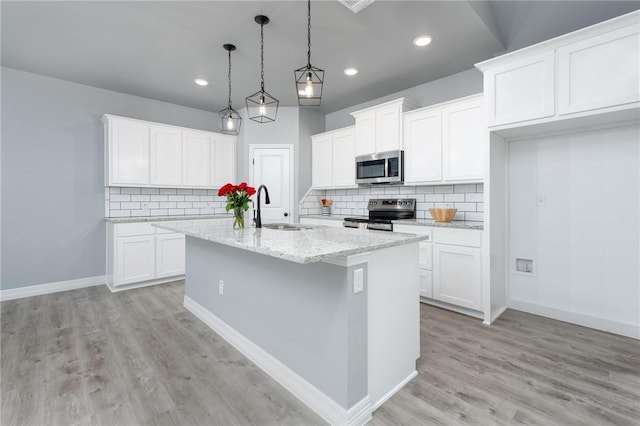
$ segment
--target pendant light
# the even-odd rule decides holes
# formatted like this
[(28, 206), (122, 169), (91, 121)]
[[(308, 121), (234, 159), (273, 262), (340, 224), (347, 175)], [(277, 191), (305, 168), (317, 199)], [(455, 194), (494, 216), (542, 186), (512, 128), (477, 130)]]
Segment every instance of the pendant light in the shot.
[(231, 93), (231, 52), (236, 50), (236, 46), (232, 44), (224, 44), (223, 47), (228, 53), (228, 83), (229, 87), (228, 96), (228, 107), (218, 112), (219, 118), (219, 128), (222, 134), (238, 135), (239, 133), (242, 119), (239, 113), (232, 108)]
[(269, 18), (263, 15), (259, 15), (255, 17), (255, 22), (259, 24), (261, 29), (260, 31), (261, 41), (260, 49), (261, 53), (261, 86), (259, 91), (247, 97), (246, 102), (247, 112), (250, 119), (257, 122), (262, 123), (271, 122), (275, 122), (279, 101), (264, 90), (264, 41), (263, 30), (264, 26), (270, 22)]
[(324, 78), (324, 70), (318, 68), (311, 65), (311, 1), (308, 0), (308, 42), (307, 65), (294, 71), (296, 83), (296, 90), (298, 98), (298, 104), (301, 106), (317, 106), (321, 104), (321, 100)]

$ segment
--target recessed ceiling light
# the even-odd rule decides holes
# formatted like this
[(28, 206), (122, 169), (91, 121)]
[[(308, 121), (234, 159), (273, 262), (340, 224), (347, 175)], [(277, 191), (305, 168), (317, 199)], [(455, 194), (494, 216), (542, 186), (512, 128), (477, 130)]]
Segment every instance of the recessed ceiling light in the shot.
[(207, 80), (199, 78), (197, 78), (193, 80), (197, 85), (202, 86), (206, 86), (210, 83)]
[(346, 68), (344, 71), (344, 73), (348, 76), (353, 76), (357, 74), (358, 72), (359, 71), (355, 68)]
[(419, 36), (413, 40), (414, 45), (421, 47), (429, 45), (432, 41), (431, 37), (427, 35), (422, 35), (420, 36)]

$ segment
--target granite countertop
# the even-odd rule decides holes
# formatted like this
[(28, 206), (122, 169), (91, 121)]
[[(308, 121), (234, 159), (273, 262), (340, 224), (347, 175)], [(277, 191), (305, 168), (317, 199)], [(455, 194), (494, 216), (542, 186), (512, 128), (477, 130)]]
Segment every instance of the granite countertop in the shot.
[[(399, 220), (392, 220), (392, 224), (398, 224), (416, 226), (425, 226), (451, 228), (466, 229), (483, 230), (484, 228), (484, 222), (474, 221), (464, 221), (440, 222), (436, 222), (432, 219), (403, 219)], [(341, 216), (333, 215), (335, 216), (313, 215), (301, 215), (300, 218), (322, 219), (331, 220), (337, 220), (342, 221), (346, 217), (359, 217), (357, 216)], [(362, 217), (363, 219), (367, 219), (367, 217)]]
[(123, 223), (146, 222), (172, 221), (191, 220), (223, 219), (228, 219), (233, 216), (230, 214), (219, 214), (217, 215), (197, 215), (175, 216), (154, 216), (132, 217), (109, 217), (105, 218), (105, 221), (113, 223)]
[(320, 262), (333, 258), (363, 253), (390, 247), (413, 243), (423, 240), (429, 237), (418, 235), (366, 230), (320, 226), (298, 225), (302, 230), (292, 231), (249, 227), (242, 230), (233, 230), (232, 225), (232, 220), (200, 220), (196, 221), (183, 221), (156, 223), (154, 226), (209, 241), (301, 264)]

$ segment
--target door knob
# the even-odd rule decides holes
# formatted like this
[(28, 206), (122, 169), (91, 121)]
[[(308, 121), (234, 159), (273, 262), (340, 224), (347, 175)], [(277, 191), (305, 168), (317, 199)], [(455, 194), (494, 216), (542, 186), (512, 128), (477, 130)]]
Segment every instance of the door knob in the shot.
[(288, 217), (289, 213), (288, 215), (288, 212), (284, 212), (284, 217)]

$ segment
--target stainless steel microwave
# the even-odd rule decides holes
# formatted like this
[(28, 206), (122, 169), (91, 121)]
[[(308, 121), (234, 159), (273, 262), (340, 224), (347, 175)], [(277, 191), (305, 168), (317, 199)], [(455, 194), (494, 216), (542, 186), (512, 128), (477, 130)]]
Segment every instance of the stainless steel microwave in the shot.
[(397, 183), (402, 183), (404, 178), (403, 169), (404, 152), (399, 150), (360, 156), (356, 156), (356, 183), (361, 184), (374, 184)]

